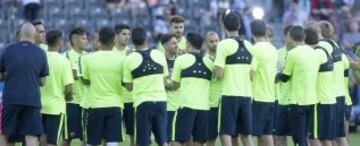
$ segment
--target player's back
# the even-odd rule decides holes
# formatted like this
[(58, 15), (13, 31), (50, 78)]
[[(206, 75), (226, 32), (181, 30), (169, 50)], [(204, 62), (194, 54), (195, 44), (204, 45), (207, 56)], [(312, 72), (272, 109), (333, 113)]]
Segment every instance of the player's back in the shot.
[(230, 38), (221, 41), (218, 45), (217, 53), (215, 63), (216, 66), (224, 68), (223, 84), (222, 91), (222, 95), (231, 96), (252, 97), (251, 81), (250, 76), (251, 67), (253, 63), (252, 50), (252, 45), (248, 41), (244, 40)]
[(316, 92), (316, 85), (318, 72), (320, 63), (318, 58), (313, 48), (309, 46), (305, 45), (299, 45), (288, 52), (287, 61), (284, 72), (286, 74), (290, 72), (291, 76), (291, 90), (290, 97), (296, 99), (298, 105), (302, 105), (315, 104), (317, 95)]
[(255, 73), (253, 81), (253, 92), (254, 100), (264, 102), (274, 102), (275, 100), (275, 84), (274, 82), (276, 74), (276, 69), (278, 57), (278, 53), (275, 47), (269, 42), (259, 42), (253, 45), (254, 58), (256, 61)]
[(47, 52), (47, 57), (49, 68), (49, 75), (47, 78), (46, 84), (41, 88), (41, 95), (42, 111), (51, 114), (65, 113), (65, 86), (74, 82), (72, 72), (70, 62), (57, 52)]
[(335, 41), (331, 40), (327, 40), (328, 43), (330, 43), (333, 49), (332, 56), (334, 64), (334, 85), (335, 97), (345, 96), (345, 90), (347, 90), (348, 89), (344, 89), (344, 83), (343, 85), (344, 79), (344, 59), (347, 59), (345, 55), (344, 56), (339, 46)]
[(211, 79), (212, 75), (213, 65), (212, 61), (206, 56), (199, 53), (189, 53), (180, 56), (176, 59), (174, 67), (174, 71), (172, 76), (172, 80), (180, 82), (180, 86), (179, 91), (180, 92), (179, 103), (181, 107), (188, 107), (193, 109), (204, 110), (209, 110), (209, 96)]
[(122, 69), (123, 60), (126, 56), (110, 51), (98, 51), (87, 56), (83, 58), (83, 62), (84, 66), (83, 65), (84, 75), (83, 73), (84, 78), (90, 80), (90, 92), (92, 100), (89, 107), (99, 107), (122, 106), (122, 100), (120, 97), (121, 91)]
[(141, 103), (145, 101), (166, 101), (166, 93), (164, 85), (164, 80), (168, 73), (166, 59), (162, 52), (159, 51), (159, 50), (147, 49), (146, 50), (136, 51), (130, 54), (126, 58), (125, 64), (124, 83), (132, 82), (133, 86), (133, 90), (132, 90), (134, 98), (134, 105), (135, 107)]

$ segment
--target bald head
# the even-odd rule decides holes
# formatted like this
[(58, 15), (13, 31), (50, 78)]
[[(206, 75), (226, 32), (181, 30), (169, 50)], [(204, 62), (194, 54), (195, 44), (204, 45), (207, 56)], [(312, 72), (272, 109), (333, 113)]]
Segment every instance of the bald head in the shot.
[(29, 23), (24, 23), (21, 28), (20, 33), (20, 40), (23, 41), (28, 41), (34, 43), (35, 39), (34, 41), (35, 38), (36, 32), (35, 26), (34, 28), (33, 24)]
[(217, 33), (212, 31), (208, 32), (206, 35), (205, 42), (206, 48), (209, 50), (207, 51), (216, 52), (216, 48), (219, 41), (219, 37)]

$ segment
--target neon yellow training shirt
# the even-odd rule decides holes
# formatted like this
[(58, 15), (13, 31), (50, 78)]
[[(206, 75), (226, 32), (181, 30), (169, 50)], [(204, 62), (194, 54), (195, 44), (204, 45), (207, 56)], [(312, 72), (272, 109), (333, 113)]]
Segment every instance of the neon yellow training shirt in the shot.
[(343, 57), (344, 69), (344, 84), (345, 100), (345, 104), (349, 106), (350, 105), (352, 105), (352, 102), (351, 97), (349, 91), (349, 76), (350, 64), (348, 59), (343, 53), (342, 59)]
[[(277, 85), (277, 99), (279, 104), (282, 105), (288, 105), (294, 103), (294, 101), (291, 101), (290, 94), (291, 80), (287, 81), (289, 82), (279, 82)], [(285, 64), (286, 57), (288, 52), (286, 48), (285, 47), (278, 49), (278, 61), (281, 68), (283, 68), (283, 67)]]
[(47, 77), (46, 84), (42, 87), (41, 88), (41, 101), (42, 105), (41, 112), (45, 114), (55, 115), (64, 114), (66, 111), (66, 106), (64, 90), (65, 92), (65, 86), (72, 84), (74, 81), (71, 68), (70, 62), (67, 60), (57, 52), (47, 52), (46, 51), (49, 68), (49, 76)]
[[(123, 91), (121, 97), (125, 98), (124, 99), (124, 103), (132, 103), (133, 101), (133, 97), (132, 92), (130, 92), (124, 87), (123, 86)], [(125, 56), (127, 56), (127, 51), (129, 51), (130, 50), (128, 46), (127, 45), (125, 49), (121, 51), (119, 50), (114, 46), (113, 51), (117, 53), (119, 53)]]
[(105, 51), (101, 50), (94, 53), (92, 53), (85, 57), (83, 61), (84, 66), (83, 71), (84, 69), (83, 75), (84, 79), (90, 80), (90, 92), (91, 96), (84, 99), (89, 100), (89, 107), (92, 108), (117, 107), (123, 108), (123, 100), (121, 96), (122, 88), (122, 77), (123, 69), (122, 67), (125, 56), (118, 53), (114, 53), (113, 51)]
[[(69, 60), (71, 64), (72, 70), (75, 70), (77, 74), (78, 78), (79, 78), (82, 76), (79, 72), (79, 69), (80, 65), (79, 60), (80, 56), (85, 54), (87, 53), (83, 51), (81, 54), (77, 53), (74, 49), (70, 49), (70, 50), (64, 53), (64, 56)], [(84, 96), (84, 86), (81, 80), (81, 79), (78, 79), (74, 81), (73, 86), (73, 101), (69, 103), (80, 104), (81, 104), (82, 100)]]
[[(175, 90), (168, 90), (166, 91), (167, 97), (167, 111), (177, 111), (178, 107), (179, 91), (179, 89)], [(167, 78), (167, 83), (171, 83), (172, 82), (171, 77), (173, 71), (174, 65), (175, 60), (176, 58), (172, 59), (167, 59), (167, 60), (169, 75)]]
[(284, 69), (282, 73), (291, 77), (291, 81), (290, 98), (295, 101), (295, 104), (302, 105), (311, 105), (316, 104), (318, 100), (317, 97), (316, 86), (319, 67), (322, 62), (317, 55), (314, 49), (307, 45), (300, 45), (288, 51)]
[[(254, 57), (252, 54), (253, 52), (252, 44), (246, 40), (241, 44), (243, 44), (242, 48), (239, 48), (239, 43), (235, 39), (229, 38), (230, 39), (225, 39), (219, 42), (217, 46), (217, 50), (215, 62), (215, 66), (223, 68), (224, 70), (223, 80), (222, 95), (229, 96), (244, 97), (251, 98), (253, 94), (252, 93), (252, 88), (250, 76), (250, 72), (256, 65)], [(237, 60), (241, 60), (248, 63), (227, 63), (227, 59), (232, 57), (232, 61), (230, 58), (229, 62), (236, 62)], [(239, 52), (239, 54), (235, 53)]]
[(263, 102), (275, 102), (275, 77), (277, 72), (276, 70), (278, 58), (278, 53), (275, 47), (269, 42), (258, 42), (253, 45), (253, 50), (257, 65), (255, 69), (255, 74), (254, 74), (252, 86), (253, 96), (254, 101)]
[[(144, 51), (150, 51), (150, 58), (156, 63), (162, 66), (163, 70), (162, 74), (154, 74), (143, 76), (144, 77), (135, 78), (132, 73), (135, 70), (143, 63), (143, 59), (142, 55), (138, 52), (134, 52), (128, 55), (124, 63), (124, 74), (123, 83), (133, 83), (133, 90), (132, 90), (134, 98), (134, 107), (138, 106), (144, 102), (153, 102), (162, 101), (166, 102), (167, 99), (164, 84), (164, 79), (168, 76), (167, 63), (164, 54), (158, 50), (151, 50), (145, 49)], [(148, 70), (144, 69), (144, 73)], [(148, 69), (153, 69), (152, 67)]]
[(178, 57), (175, 62), (174, 66), (174, 70), (171, 79), (176, 82), (181, 83), (179, 88), (180, 94), (178, 102), (180, 107), (186, 107), (197, 110), (209, 110), (209, 102), (210, 84), (211, 76), (213, 68), (213, 63), (209, 58), (204, 56), (200, 56), (204, 64), (198, 64), (202, 65), (206, 65), (204, 67), (208, 69), (208, 71), (203, 71), (195, 69), (191, 71), (195, 74), (206, 74), (210, 76), (210, 79), (206, 79), (198, 77), (188, 77), (184, 76), (184, 71), (188, 69), (192, 66), (196, 65), (196, 57), (192, 54), (185, 54)]
[(317, 80), (317, 92), (318, 102), (321, 104), (333, 104), (337, 102), (333, 93), (334, 90), (332, 85), (334, 81), (333, 76), (334, 72), (333, 71), (333, 61), (329, 52), (326, 51), (328, 50), (322, 47), (314, 47), (316, 54), (317, 52), (318, 57), (321, 61), (321, 66), (320, 66), (318, 75)]
[[(216, 108), (220, 105), (219, 104), (221, 98), (222, 86), (222, 80), (217, 80), (214, 76), (211, 80), (210, 87), (210, 92), (209, 103), (211, 108)], [(210, 60), (215, 61), (215, 56), (211, 56), (208, 54), (206, 54), (206, 57), (210, 58)]]

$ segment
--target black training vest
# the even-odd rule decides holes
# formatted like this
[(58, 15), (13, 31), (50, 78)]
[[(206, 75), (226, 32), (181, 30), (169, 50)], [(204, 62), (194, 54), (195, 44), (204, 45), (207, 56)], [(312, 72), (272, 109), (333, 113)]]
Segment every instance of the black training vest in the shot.
[(319, 46), (316, 46), (315, 49), (319, 49), (323, 50), (326, 54), (327, 58), (327, 62), (324, 63), (320, 65), (319, 70), (319, 72), (326, 72), (333, 71), (334, 65), (333, 59), (331, 57), (327, 50)]
[(208, 80), (211, 80), (212, 74), (211, 70), (207, 67), (203, 61), (204, 55), (203, 55), (199, 53), (192, 53), (191, 56), (192, 54), (195, 58), (195, 63), (189, 67), (181, 71), (181, 77), (184, 78), (189, 77), (200, 78)]
[(226, 57), (226, 64), (251, 64), (252, 60), (252, 56), (250, 52), (246, 48), (244, 44), (244, 41), (239, 39), (240, 38), (233, 38), (238, 42), (239, 46), (237, 50), (234, 54), (231, 55)]
[(329, 43), (330, 43), (333, 48), (333, 51), (331, 55), (333, 59), (334, 64), (335, 63), (341, 61), (342, 61), (342, 52), (340, 48), (338, 47), (337, 46), (332, 40), (324, 40)]
[(134, 79), (146, 76), (148, 75), (163, 74), (164, 71), (163, 66), (158, 63), (157, 63), (152, 59), (150, 55), (153, 50), (151, 49), (147, 49), (149, 50), (139, 51), (135, 51), (138, 53), (142, 56), (143, 59), (140, 65), (135, 69), (131, 72), (132, 76)]

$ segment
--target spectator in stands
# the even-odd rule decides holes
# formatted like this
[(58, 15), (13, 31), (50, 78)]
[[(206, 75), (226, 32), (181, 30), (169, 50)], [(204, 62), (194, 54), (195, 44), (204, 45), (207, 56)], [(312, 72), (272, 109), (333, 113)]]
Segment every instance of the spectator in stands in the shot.
[(284, 26), (291, 25), (302, 25), (307, 21), (308, 15), (303, 11), (299, 8), (299, 2), (296, 0), (292, 2), (289, 9), (287, 10), (286, 11), (283, 17), (283, 24)]
[(40, 0), (22, 0), (22, 4), (24, 8), (24, 13), (25, 19), (29, 21), (33, 21), (37, 19), (38, 19), (38, 11), (39, 11), (41, 7)]
[(353, 20), (350, 20), (348, 23), (347, 28), (347, 32), (343, 35), (342, 44), (343, 48), (346, 49), (352, 49), (356, 43), (359, 43), (360, 41), (359, 25), (357, 21)]
[(312, 0), (311, 7), (311, 16), (318, 20), (328, 20), (330, 15), (334, 12), (335, 7), (332, 1), (330, 0)]

